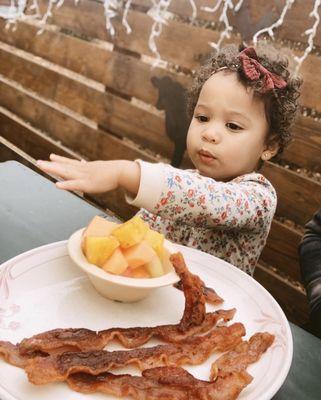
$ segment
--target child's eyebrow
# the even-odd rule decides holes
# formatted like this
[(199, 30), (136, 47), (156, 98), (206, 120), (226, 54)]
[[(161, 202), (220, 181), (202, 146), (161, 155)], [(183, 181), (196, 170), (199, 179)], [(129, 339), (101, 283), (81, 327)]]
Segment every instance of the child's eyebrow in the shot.
[(249, 122), (251, 122), (250, 118), (249, 118), (243, 113), (233, 110), (229, 110), (226, 112), (230, 115), (237, 116), (241, 117)]

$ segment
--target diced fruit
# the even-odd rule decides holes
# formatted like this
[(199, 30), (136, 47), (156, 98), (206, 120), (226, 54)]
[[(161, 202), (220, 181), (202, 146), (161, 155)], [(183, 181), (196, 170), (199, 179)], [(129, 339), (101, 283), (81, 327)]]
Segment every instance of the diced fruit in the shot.
[(84, 253), (89, 263), (97, 265), (101, 267), (113, 253), (118, 246), (119, 248), (119, 242), (116, 238), (112, 236), (102, 237), (97, 237), (87, 236), (84, 240)]
[(107, 220), (99, 216), (95, 216), (90, 222), (85, 230), (83, 234), (82, 240), (82, 244), (81, 246), (84, 253), (85, 251), (84, 247), (85, 237), (91, 236), (94, 237), (100, 237), (109, 236), (114, 229), (118, 226), (118, 224)]
[(162, 267), (163, 265), (164, 274), (166, 274), (174, 269), (174, 268), (170, 260), (170, 254), (168, 250), (164, 247), (163, 249), (163, 253), (161, 259)]
[(115, 228), (112, 233), (119, 241), (122, 248), (126, 249), (141, 242), (149, 228), (147, 224), (138, 216), (134, 216), (133, 218)]
[(121, 274), (127, 269), (128, 265), (128, 263), (122, 252), (120, 248), (116, 248), (116, 249), (113, 253), (102, 266), (102, 270), (103, 269), (107, 272), (114, 274)]
[(145, 241), (150, 244), (151, 247), (155, 250), (159, 257), (163, 256), (162, 255), (164, 242), (164, 235), (158, 232), (157, 232), (150, 229), (146, 232), (146, 234), (144, 238)]
[(147, 270), (152, 278), (160, 277), (160, 276), (164, 275), (164, 270), (161, 262), (158, 256), (155, 256), (151, 261), (146, 264), (145, 265), (146, 270)]
[(136, 268), (148, 263), (149, 262), (156, 256), (157, 256), (155, 252), (150, 246), (147, 242), (144, 241), (140, 242), (140, 243), (123, 250), (123, 254), (127, 260), (128, 264), (131, 268)]
[(130, 267), (127, 268), (122, 275), (123, 276), (129, 277), (132, 278), (136, 278), (140, 279), (151, 278), (150, 274), (147, 271), (144, 266), (142, 266), (134, 269)]
[(109, 236), (112, 232), (119, 224), (107, 220), (99, 216), (95, 216), (90, 222), (84, 232), (84, 237), (89, 236), (100, 237), (105, 236)]

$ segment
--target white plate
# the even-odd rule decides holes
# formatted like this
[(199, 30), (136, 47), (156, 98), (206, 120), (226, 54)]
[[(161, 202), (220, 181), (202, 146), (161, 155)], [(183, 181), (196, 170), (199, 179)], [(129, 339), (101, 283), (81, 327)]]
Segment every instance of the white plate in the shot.
[[(121, 304), (102, 297), (94, 290), (85, 274), (72, 264), (67, 252), (66, 241), (40, 247), (22, 254), (8, 261), (0, 266), (0, 340), (8, 340), (15, 343), (40, 332), (55, 328), (84, 327), (94, 330), (99, 330), (111, 327), (150, 326), (162, 324), (177, 323), (181, 318), (184, 308), (184, 298), (181, 292), (171, 287), (160, 288), (149, 297), (138, 303)], [(219, 259), (202, 252), (182, 246), (178, 246), (192, 272), (196, 273), (206, 282), (207, 286), (213, 287), (225, 300), (222, 309), (237, 307), (237, 312), (233, 320), (245, 323), (247, 333), (246, 338), (259, 331), (267, 331), (277, 336), (275, 342), (259, 362), (250, 366), (247, 371), (255, 378), (252, 382), (240, 395), (238, 399), (255, 400), (270, 400), (286, 379), (292, 360), (293, 344), (290, 328), (283, 311), (267, 291), (253, 279), (238, 269)], [(80, 400), (88, 400), (88, 396), (73, 392), (63, 383), (35, 386), (29, 383), (23, 370), (12, 366), (0, 360), (0, 399), (5, 400)], [(207, 362), (199, 366), (185, 367), (195, 376), (201, 379), (208, 379), (210, 366), (218, 355), (213, 355)], [(114, 399), (114, 397), (100, 394), (90, 395), (91, 400)], [(127, 368), (118, 371), (139, 374), (134, 368)], [(122, 347), (110, 344), (107, 349), (117, 349)], [(158, 342), (151, 341), (146, 345), (150, 346)]]

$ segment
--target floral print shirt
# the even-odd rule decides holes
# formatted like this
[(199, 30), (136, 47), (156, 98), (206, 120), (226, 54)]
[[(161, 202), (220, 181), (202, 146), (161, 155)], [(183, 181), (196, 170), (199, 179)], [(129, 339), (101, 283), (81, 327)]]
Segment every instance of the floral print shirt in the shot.
[(222, 182), (200, 175), (197, 170), (181, 170), (166, 164), (159, 163), (155, 164), (137, 160), (141, 168), (141, 177), (139, 189), (135, 199), (126, 196), (128, 203), (141, 208), (138, 214), (149, 223), (151, 228), (164, 234), (167, 239), (211, 254), (223, 259), (246, 272), (253, 275), (256, 264), (266, 242), (276, 207), (277, 199), (275, 190), (271, 184), (263, 175), (254, 172), (240, 176), (228, 182)]

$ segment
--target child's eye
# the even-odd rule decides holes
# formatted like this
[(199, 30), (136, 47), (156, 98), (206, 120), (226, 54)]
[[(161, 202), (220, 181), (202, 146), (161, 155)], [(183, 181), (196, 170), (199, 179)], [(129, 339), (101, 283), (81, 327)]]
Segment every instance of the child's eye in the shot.
[(226, 126), (230, 129), (235, 131), (237, 130), (241, 130), (244, 129), (240, 126), (234, 123), (227, 123)]
[(203, 115), (200, 115), (195, 117), (199, 122), (207, 122), (208, 120), (208, 118), (207, 117)]

